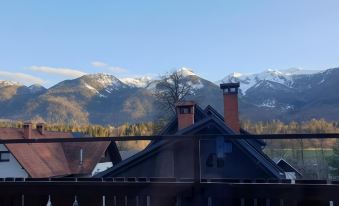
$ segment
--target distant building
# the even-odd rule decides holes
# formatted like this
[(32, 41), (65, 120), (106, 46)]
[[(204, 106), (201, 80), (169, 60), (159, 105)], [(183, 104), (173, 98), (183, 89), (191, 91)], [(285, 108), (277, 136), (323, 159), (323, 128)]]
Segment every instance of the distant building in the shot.
[(286, 179), (290, 179), (293, 180), (297, 179), (301, 179), (303, 175), (295, 168), (289, 163), (285, 160), (284, 159), (280, 159), (276, 162), (279, 167), (282, 168), (285, 173), (286, 177)]
[[(224, 103), (224, 117), (217, 112), (213, 107), (209, 106), (203, 109), (198, 105), (191, 101), (181, 102), (176, 105), (177, 115), (158, 135), (192, 135), (217, 134), (211, 139), (207, 138), (200, 141), (199, 156), (201, 178), (207, 179), (220, 178), (243, 178), (254, 179), (259, 178), (272, 179), (284, 179), (285, 175), (284, 171), (262, 151), (265, 144), (262, 140), (240, 139), (226, 139), (218, 134), (249, 134), (240, 127), (238, 112), (238, 94), (239, 82), (219, 85), (223, 91)], [(194, 156), (194, 139), (186, 139), (184, 140), (160, 140), (151, 142), (144, 150), (121, 162), (117, 165), (107, 170), (96, 175), (96, 177), (167, 177), (180, 179), (189, 178), (194, 178), (196, 156)]]
[[(29, 144), (25, 143), (19, 144), (8, 144), (0, 145), (0, 177), (31, 177), (35, 178), (46, 177), (83, 176), (90, 176), (94, 168), (102, 159), (106, 159), (106, 161), (119, 161), (121, 158), (114, 142), (110, 143), (111, 142), (70, 142), (48, 143), (39, 143)], [(28, 139), (51, 138), (78, 138), (80, 133), (64, 132), (57, 132), (45, 131), (44, 124), (38, 124), (36, 130), (32, 128), (32, 123), (25, 123), (22, 128), (0, 128), (0, 139)]]

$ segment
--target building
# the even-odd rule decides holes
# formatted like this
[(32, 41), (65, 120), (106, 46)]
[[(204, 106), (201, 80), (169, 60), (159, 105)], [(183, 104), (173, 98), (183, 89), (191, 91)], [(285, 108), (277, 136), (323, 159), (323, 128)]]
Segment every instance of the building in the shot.
[(294, 167), (284, 159), (279, 159), (276, 163), (279, 167), (283, 169), (285, 173), (287, 179), (295, 180), (296, 179), (301, 179), (303, 175)]
[[(98, 163), (102, 160), (117, 162), (117, 161), (121, 160), (120, 155), (114, 142), (104, 141), (106, 142), (68, 142), (46, 143), (26, 144), (28, 143), (12, 144), (6, 144), (0, 145), (0, 177), (31, 177), (35, 178), (52, 177), (79, 176), (87, 176), (91, 175), (93, 170)], [(69, 132), (57, 132), (45, 131), (44, 124), (37, 124), (36, 129), (32, 129), (32, 123), (25, 123), (22, 128), (0, 128), (0, 139), (28, 139), (51, 138), (79, 138), (82, 134)]]
[[(209, 105), (204, 110), (198, 105), (191, 101), (177, 103), (176, 108), (177, 115), (158, 135), (188, 135), (193, 136), (193, 139), (189, 139), (159, 140), (151, 142), (149, 146), (142, 151), (131, 157), (121, 162), (116, 166), (96, 175), (96, 177), (160, 177), (177, 178), (175, 179), (195, 178), (197, 170), (201, 179), (233, 178), (254, 179), (285, 179), (285, 172), (261, 150), (265, 145), (261, 140), (241, 139), (226, 139), (221, 135), (226, 134), (249, 134), (240, 127), (238, 112), (238, 93), (239, 83), (220, 84), (220, 86), (223, 91), (224, 101), (224, 117)], [(206, 135), (206, 139), (202, 138), (199, 144), (195, 144), (194, 135), (202, 136)], [(199, 161), (199, 168), (196, 167), (196, 161)], [(208, 136), (213, 133), (213, 138)]]

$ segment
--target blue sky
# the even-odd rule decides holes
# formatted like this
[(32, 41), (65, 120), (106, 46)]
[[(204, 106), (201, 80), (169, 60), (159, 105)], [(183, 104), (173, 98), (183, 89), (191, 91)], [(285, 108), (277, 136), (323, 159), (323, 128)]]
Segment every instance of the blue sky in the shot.
[(41, 83), (48, 87), (61, 80), (74, 78), (83, 74), (101, 72), (110, 73), (118, 77), (135, 76), (146, 74), (158, 75), (180, 67), (189, 67), (203, 77), (213, 81), (218, 80), (232, 72), (256, 72), (271, 68), (278, 69), (285, 69), (293, 67), (301, 67), (307, 69), (324, 69), (339, 66), (339, 0), (286, 0), (282, 1), (266, 0), (239, 0), (235, 1), (223, 0), (200, 1), (180, 0), (135, 1), (125, 0), (121, 1), (105, 0), (96, 1), (76, 0), (69, 1), (63, 0), (53, 1), (49, 0), (29, 1), (4, 0), (0, 2), (0, 79), (12, 79), (26, 84)]

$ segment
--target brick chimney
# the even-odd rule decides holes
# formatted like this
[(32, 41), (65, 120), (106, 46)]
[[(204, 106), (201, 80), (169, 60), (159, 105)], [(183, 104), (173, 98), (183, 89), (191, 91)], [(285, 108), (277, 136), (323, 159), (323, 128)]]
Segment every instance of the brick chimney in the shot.
[(45, 127), (44, 123), (38, 123), (36, 126), (36, 127), (38, 131), (41, 135), (44, 135), (45, 129)]
[(24, 138), (27, 139), (31, 139), (32, 137), (32, 123), (28, 122), (27, 122), (23, 124), (23, 130)]
[(224, 104), (224, 118), (225, 124), (232, 128), (235, 132), (239, 133), (240, 129), (239, 115), (238, 110), (238, 91), (240, 84), (241, 83), (226, 83), (224, 84), (220, 84), (220, 88), (223, 90)]
[(194, 124), (194, 118), (195, 106), (195, 102), (191, 101), (182, 101), (184, 102), (180, 102), (175, 105), (176, 106), (176, 110), (178, 121), (178, 130), (180, 130), (190, 126)]

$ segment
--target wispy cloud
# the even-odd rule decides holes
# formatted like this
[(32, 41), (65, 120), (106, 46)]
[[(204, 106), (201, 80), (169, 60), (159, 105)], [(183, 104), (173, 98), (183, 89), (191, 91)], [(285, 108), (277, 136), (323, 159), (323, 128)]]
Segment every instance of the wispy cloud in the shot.
[(32, 71), (40, 72), (48, 74), (58, 75), (60, 76), (76, 78), (82, 76), (86, 74), (87, 73), (78, 70), (67, 68), (61, 68), (45, 66), (32, 66), (28, 68), (28, 69)]
[(12, 81), (19, 82), (26, 85), (35, 84), (42, 84), (46, 83), (46, 81), (37, 77), (35, 77), (31, 75), (23, 73), (13, 72), (4, 71), (0, 71), (0, 79), (4, 80), (8, 80)]
[(124, 73), (129, 71), (125, 68), (116, 66), (112, 66), (107, 63), (100, 61), (94, 61), (92, 62), (91, 63), (91, 64), (93, 67), (100, 68), (107, 70), (108, 72), (117, 73)]
[(108, 64), (100, 61), (94, 61), (90, 63), (92, 64), (91, 65), (94, 67), (102, 68), (110, 66)]

